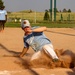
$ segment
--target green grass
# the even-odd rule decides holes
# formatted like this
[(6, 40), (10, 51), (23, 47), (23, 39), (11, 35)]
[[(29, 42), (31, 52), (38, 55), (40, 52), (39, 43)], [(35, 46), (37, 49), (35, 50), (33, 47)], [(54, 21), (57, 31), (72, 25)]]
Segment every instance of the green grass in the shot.
[(20, 27), (21, 26), (20, 23), (16, 23), (8, 22), (5, 24), (5, 27)]
[[(75, 28), (75, 24), (45, 24), (41, 23), (43, 24), (35, 24), (36, 26), (40, 25), (38, 26), (45, 26), (49, 28)], [(34, 26), (33, 24), (32, 26)]]
[[(53, 23), (37, 23), (39, 24), (35, 23), (37, 24), (31, 24), (31, 26), (45, 26), (49, 28), (75, 28), (75, 24), (65, 24)], [(21, 23), (15, 23), (7, 22), (5, 25), (5, 27), (21, 27)]]
[[(38, 12), (34, 13), (36, 12), (34, 11), (30, 13), (29, 11), (31, 10), (27, 11), (29, 10), (26, 11), (16, 12), (9, 13), (8, 16), (8, 22), (6, 23), (6, 27), (21, 27), (20, 23), (14, 23), (14, 19), (17, 18), (18, 21), (16, 22), (19, 22), (19, 19), (27, 19), (31, 22), (29, 23), (33, 23), (30, 25), (35, 26), (45, 26), (51, 28), (75, 28), (75, 12), (67, 13), (63, 13), (61, 12), (62, 13), (57, 12), (59, 13), (56, 13), (56, 22), (53, 22), (53, 23), (49, 21), (44, 21), (43, 18), (44, 20), (44, 16), (45, 12)], [(61, 22), (60, 19), (61, 21), (61, 14), (62, 14), (63, 18)], [(35, 25), (35, 18), (36, 20), (37, 23)], [(69, 15), (70, 13), (70, 19), (68, 19)], [(50, 16), (50, 11), (49, 14)], [(11, 21), (10, 22), (10, 20), (11, 20)], [(70, 21), (69, 22), (69, 20), (70, 20)]]

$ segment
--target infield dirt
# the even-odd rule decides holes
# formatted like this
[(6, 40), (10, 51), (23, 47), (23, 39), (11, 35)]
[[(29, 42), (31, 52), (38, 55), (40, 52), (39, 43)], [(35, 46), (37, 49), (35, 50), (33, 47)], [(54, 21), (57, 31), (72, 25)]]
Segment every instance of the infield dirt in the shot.
[[(27, 65), (27, 61), (25, 60), (29, 60), (34, 52), (31, 48), (29, 50), (26, 55), (22, 58), (16, 57), (16, 56), (14, 57), (11, 55), (15, 54), (15, 55), (20, 53), (22, 50), (24, 45), (23, 44), (23, 37), (24, 33), (21, 28), (5, 28), (4, 32), (0, 32), (0, 75), (75, 75), (75, 69), (63, 68), (53, 68), (55, 69), (44, 68), (40, 67), (42, 68), (32, 68), (26, 69), (28, 68)], [(48, 38), (52, 41), (54, 48), (55, 49), (71, 50), (72, 51), (75, 53), (75, 29), (73, 28), (49, 28), (47, 29), (49, 30), (44, 32)]]

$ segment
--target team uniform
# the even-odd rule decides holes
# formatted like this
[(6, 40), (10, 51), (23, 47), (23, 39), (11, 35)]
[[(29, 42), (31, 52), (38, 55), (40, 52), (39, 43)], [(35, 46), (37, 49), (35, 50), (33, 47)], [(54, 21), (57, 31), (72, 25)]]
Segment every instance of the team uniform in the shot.
[[(4, 25), (6, 21), (6, 19), (5, 15), (7, 15), (7, 14), (6, 10), (0, 10), (0, 23), (2, 23)], [(3, 26), (1, 25), (0, 25), (1, 28)]]
[[(36, 53), (34, 53), (31, 59), (31, 60), (39, 58), (41, 54), (41, 51), (44, 50), (45, 52), (46, 53), (54, 59), (56, 58), (57, 60), (58, 58), (54, 51), (53, 46), (51, 42), (45, 35), (43, 32), (32, 32), (32, 33), (26, 36), (24, 36), (23, 40), (24, 38), (24, 47), (30, 48), (28, 47), (31, 46), (32, 48)], [(38, 27), (32, 27), (32, 29), (36, 28)]]

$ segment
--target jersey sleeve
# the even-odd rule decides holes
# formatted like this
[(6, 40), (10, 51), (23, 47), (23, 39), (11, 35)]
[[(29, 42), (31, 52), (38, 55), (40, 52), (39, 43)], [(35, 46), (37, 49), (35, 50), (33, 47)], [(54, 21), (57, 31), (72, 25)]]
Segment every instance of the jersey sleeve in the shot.
[(23, 39), (24, 43), (24, 47), (29, 48), (29, 46), (24, 37)]
[[(35, 36), (38, 36), (43, 34), (43, 32), (33, 32), (34, 37)], [(41, 26), (36, 26), (32, 27), (32, 29), (33, 30), (40, 27)]]

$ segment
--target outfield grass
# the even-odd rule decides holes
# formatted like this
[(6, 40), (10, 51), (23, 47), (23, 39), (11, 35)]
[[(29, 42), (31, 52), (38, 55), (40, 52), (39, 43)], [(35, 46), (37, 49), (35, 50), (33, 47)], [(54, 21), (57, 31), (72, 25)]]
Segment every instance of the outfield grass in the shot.
[[(31, 26), (45, 26), (49, 28), (75, 28), (75, 24), (65, 24), (53, 23), (37, 23), (35, 24), (31, 24)], [(5, 27), (21, 27), (21, 23), (17, 23), (7, 22), (5, 25)]]

